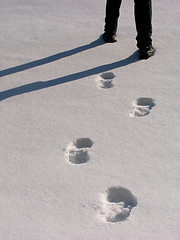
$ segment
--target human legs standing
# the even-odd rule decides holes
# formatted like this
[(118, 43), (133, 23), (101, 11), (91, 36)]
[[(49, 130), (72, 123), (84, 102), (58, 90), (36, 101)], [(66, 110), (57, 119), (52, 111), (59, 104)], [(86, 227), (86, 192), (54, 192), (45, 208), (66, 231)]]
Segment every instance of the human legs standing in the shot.
[[(135, 19), (137, 34), (136, 41), (137, 39), (137, 46), (139, 49), (139, 58), (142, 59), (147, 59), (152, 56), (154, 55), (155, 51), (154, 47), (152, 45), (152, 37), (151, 39), (152, 33), (152, 4), (151, 0), (134, 0), (134, 5)], [(116, 34), (117, 30), (118, 20), (120, 13), (120, 8), (122, 0), (107, 0), (106, 5), (106, 11), (105, 24), (103, 38), (105, 42), (112, 43), (117, 41), (116, 38)]]

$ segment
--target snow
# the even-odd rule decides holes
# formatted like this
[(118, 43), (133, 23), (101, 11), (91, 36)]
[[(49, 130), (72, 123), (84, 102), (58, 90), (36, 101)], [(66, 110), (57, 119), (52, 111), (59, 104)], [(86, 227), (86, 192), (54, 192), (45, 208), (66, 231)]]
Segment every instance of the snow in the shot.
[(153, 1), (153, 42), (157, 50), (156, 55), (148, 60), (139, 61), (135, 39), (136, 35), (133, 12), (133, 1), (123, 1), (118, 29), (118, 42), (113, 44), (104, 44), (100, 36), (103, 32), (105, 0), (92, 1), (76, 0), (0, 0), (0, 50), (1, 54), (0, 63), (1, 72), (0, 103), (0, 240), (84, 240), (102, 239), (107, 240), (180, 240), (179, 225), (180, 221), (179, 160), (179, 129), (180, 72), (179, 68), (180, 58), (180, 31), (179, 27), (180, 15), (180, 3), (176, 0), (172, 2), (159, 0)]

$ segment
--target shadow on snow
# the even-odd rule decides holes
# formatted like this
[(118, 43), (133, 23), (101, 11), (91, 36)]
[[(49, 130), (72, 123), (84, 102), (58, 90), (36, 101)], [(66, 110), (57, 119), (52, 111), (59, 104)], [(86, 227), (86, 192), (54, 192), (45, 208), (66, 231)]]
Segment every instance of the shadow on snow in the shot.
[(101, 35), (98, 39), (88, 44), (75, 48), (71, 50), (67, 50), (67, 51), (56, 54), (42, 59), (37, 60), (27, 63), (17, 66), (6, 69), (0, 71), (0, 77), (13, 74), (19, 72), (30, 69), (36, 67), (53, 62), (61, 59), (67, 57), (71, 56), (89, 49), (94, 48), (101, 45), (105, 44), (101, 37)]
[[(68, 82), (69, 82), (80, 79), (90, 76), (102, 73), (107, 71), (125, 66), (135, 62), (139, 61), (138, 57), (137, 56), (137, 51), (131, 55), (127, 58), (113, 63), (103, 65), (83, 71), (58, 78), (46, 81), (41, 81), (24, 85), (14, 88), (1, 92), (0, 93), (0, 101), (1, 101), (14, 96), (23, 94), (47, 88)], [(70, 50), (38, 60), (21, 65), (0, 71), (0, 75), (1, 77), (29, 69), (58, 60), (78, 53), (98, 46), (104, 44), (104, 43), (100, 38), (95, 41), (89, 44), (78, 47), (74, 49)]]

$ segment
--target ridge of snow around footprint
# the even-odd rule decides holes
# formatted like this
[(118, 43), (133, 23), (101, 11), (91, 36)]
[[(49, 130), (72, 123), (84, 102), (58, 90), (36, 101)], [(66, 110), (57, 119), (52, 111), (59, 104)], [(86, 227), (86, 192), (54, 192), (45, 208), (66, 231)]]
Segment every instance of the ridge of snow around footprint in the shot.
[(69, 162), (73, 164), (81, 164), (86, 162), (90, 160), (90, 157), (88, 151), (92, 146), (93, 145), (93, 141), (91, 139), (87, 138), (79, 138), (74, 142), (70, 142), (67, 147), (66, 150), (66, 155), (68, 159)]
[(115, 77), (114, 73), (112, 72), (105, 72), (97, 76), (96, 80), (100, 88), (106, 89), (111, 88), (114, 86), (113, 80)]
[(125, 221), (130, 215), (132, 208), (136, 206), (137, 204), (137, 200), (135, 196), (131, 193), (131, 191), (125, 188), (119, 186), (117, 187), (111, 187), (107, 189), (107, 191), (102, 194), (102, 205), (103, 203), (102, 210), (102, 214), (105, 221), (113, 223)]
[(130, 113), (129, 114), (130, 117), (142, 117), (148, 115), (153, 107), (155, 106), (155, 100), (152, 98), (143, 97), (139, 98), (134, 101), (133, 100), (132, 106), (133, 104), (133, 111)]

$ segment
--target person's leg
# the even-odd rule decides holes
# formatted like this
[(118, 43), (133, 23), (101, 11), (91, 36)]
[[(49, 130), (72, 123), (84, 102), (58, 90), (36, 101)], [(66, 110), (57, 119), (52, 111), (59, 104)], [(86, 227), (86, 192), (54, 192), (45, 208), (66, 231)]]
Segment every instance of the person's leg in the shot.
[(136, 41), (137, 39), (137, 47), (140, 48), (150, 46), (152, 45), (152, 41), (151, 37), (152, 33), (152, 5), (151, 0), (134, 0), (135, 4), (135, 10), (134, 8), (135, 14), (135, 19), (137, 34)]
[(137, 46), (139, 49), (139, 58), (142, 59), (147, 59), (152, 56), (153, 56), (156, 50), (152, 45), (152, 4), (151, 0), (134, 0), (135, 6), (135, 19), (137, 34), (136, 41), (137, 39)]
[(107, 0), (106, 6), (106, 10), (105, 25), (105, 29), (104, 27), (105, 32), (107, 32), (116, 33), (117, 29), (119, 13), (119, 11), (121, 3), (122, 0)]
[(117, 27), (118, 23), (119, 11), (121, 4), (122, 0), (107, 0), (106, 5), (106, 11), (105, 24), (104, 28), (105, 34), (104, 32), (103, 39), (107, 42), (115, 42), (116, 40), (116, 35)]

